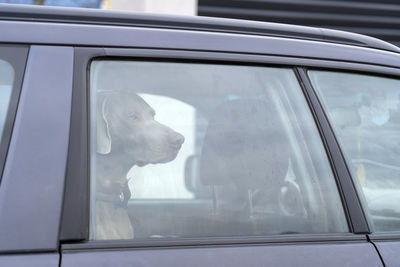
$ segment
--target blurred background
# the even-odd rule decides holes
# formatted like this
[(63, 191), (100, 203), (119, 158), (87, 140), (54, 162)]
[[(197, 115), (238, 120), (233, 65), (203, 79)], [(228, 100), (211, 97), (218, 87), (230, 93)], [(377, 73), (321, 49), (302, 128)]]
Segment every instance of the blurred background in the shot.
[(221, 17), (294, 24), (335, 29), (359, 33), (379, 38), (400, 46), (400, 0), (0, 0), (0, 3), (28, 4), (109, 9), (120, 10), (129, 10), (143, 12)]

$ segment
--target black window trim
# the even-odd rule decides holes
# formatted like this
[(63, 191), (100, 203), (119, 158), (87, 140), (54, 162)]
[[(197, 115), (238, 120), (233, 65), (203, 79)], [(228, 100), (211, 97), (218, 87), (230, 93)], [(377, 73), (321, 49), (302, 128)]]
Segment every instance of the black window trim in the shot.
[(89, 115), (88, 90), (89, 81), (87, 78), (88, 68), (90, 64), (91, 58), (104, 55), (104, 50), (100, 48), (74, 48), (74, 60), (73, 81), (69, 143), (64, 192), (63, 206), (61, 214), (59, 237), (60, 241), (68, 241), (72, 240), (77, 241), (87, 240), (89, 235), (89, 216), (90, 212), (89, 207), (89, 191), (90, 187), (89, 180), (89, 168), (90, 164), (89, 159), (89, 135), (88, 115)]
[(400, 240), (400, 232), (374, 232), (376, 233), (369, 234), (368, 237), (371, 241), (385, 241)]
[(316, 94), (307, 75), (305, 68), (297, 68), (298, 73), (305, 90), (306, 96), (310, 102), (310, 106), (315, 114), (315, 118), (320, 129), (321, 135), (329, 152), (332, 168), (336, 172), (336, 176), (339, 180), (337, 184), (340, 189), (342, 200), (346, 205), (347, 210), (346, 212), (354, 233), (367, 234), (371, 232), (367, 219), (361, 204), (361, 201), (357, 193), (355, 185), (343, 155), (328, 119)]
[[(250, 64), (286, 67), (293, 69), (301, 79), (305, 95), (308, 99), (323, 140), (327, 139), (325, 143), (328, 156), (331, 160), (331, 165), (339, 170), (333, 170), (343, 178), (334, 175), (337, 182), (351, 188), (346, 190), (344, 200), (353, 200), (358, 202), (349, 208), (348, 203), (343, 202), (350, 223), (351, 233), (314, 235), (310, 234), (280, 237), (281, 242), (292, 242), (296, 240), (302, 240), (317, 241), (330, 240), (338, 238), (342, 240), (366, 240), (366, 234), (371, 233), (355, 189), (336, 140), (319, 103), (311, 87), (306, 84), (304, 68), (316, 68), (352, 71), (358, 71), (368, 73), (379, 73), (386, 75), (400, 76), (400, 69), (360, 63), (289, 57), (234, 53), (206, 52), (183, 50), (135, 48), (130, 49), (124, 48), (109, 48), (75, 47), (75, 57), (73, 95), (69, 154), (68, 158), (66, 184), (63, 213), (60, 234), (60, 239), (66, 248), (72, 248), (78, 241), (83, 246), (95, 247), (107, 244), (107, 248), (113, 244), (124, 247), (140, 247), (143, 242), (139, 241), (91, 241), (87, 242), (89, 234), (89, 172), (88, 163), (89, 148), (88, 103), (88, 69), (92, 60), (96, 58), (137, 58), (149, 60), (188, 61), (194, 62)], [(208, 238), (200, 243), (200, 239), (188, 239), (172, 241), (151, 241), (149, 246), (172, 246), (177, 243), (184, 245), (194, 245), (199, 243), (210, 244), (223, 244), (227, 242), (222, 238)], [(236, 238), (228, 242), (236, 244), (245, 243), (268, 243), (276, 240), (276, 236), (266, 236), (264, 237), (248, 237)], [(332, 156), (332, 148), (335, 152)], [(343, 191), (342, 185), (339, 191)]]
[(0, 44), (0, 58), (6, 61), (14, 68), (15, 74), (7, 112), (3, 130), (0, 143), (0, 186), (1, 182), (3, 173), (9, 147), (9, 145), (12, 134), (14, 123), (18, 105), (24, 77), (25, 73), (26, 65), (29, 52), (29, 45), (11, 44)]
[(264, 236), (223, 237), (209, 238), (195, 238), (155, 240), (140, 240), (140, 241), (124, 240), (86, 241), (88, 242), (75, 243), (69, 242), (61, 244), (61, 250), (64, 252), (69, 252), (87, 250), (99, 250), (130, 249), (149, 249), (191, 247), (208, 247), (213, 246), (217, 247), (224, 246), (236, 247), (260, 245), (271, 245), (294, 244), (298, 245), (303, 244), (327, 244), (350, 243), (367, 243), (369, 239), (364, 235), (355, 235), (351, 233), (340, 233), (338, 234), (306, 234), (286, 235)]

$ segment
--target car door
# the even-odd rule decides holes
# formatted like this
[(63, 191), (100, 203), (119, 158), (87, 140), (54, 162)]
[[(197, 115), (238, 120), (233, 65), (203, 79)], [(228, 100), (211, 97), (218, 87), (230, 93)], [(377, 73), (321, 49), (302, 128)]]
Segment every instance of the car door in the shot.
[(76, 48), (70, 141), (61, 236), (62, 266), (124, 266), (173, 266), (180, 265), (203, 266), (323, 265), (382, 266), (378, 253), (367, 237), (369, 227), (351, 179), (330, 128), (314, 93), (310, 88), (302, 86), (302, 69), (295, 68), (293, 59), (264, 56), (253, 56), (237, 53), (223, 53), (175, 50), (96, 48)]
[(1, 92), (2, 139), (1, 158), (2, 176), (0, 188), (0, 266), (24, 266), (29, 265), (52, 266), (58, 266), (60, 257), (58, 251), (58, 238), (68, 145), (69, 124), (72, 87), (73, 49), (69, 47), (14, 45), (1, 45), (0, 49), (1, 79)]
[(372, 234), (368, 236), (377, 247), (386, 266), (397, 266), (399, 261), (399, 249), (400, 211), (398, 206), (400, 193), (399, 179), (400, 175), (398, 162), (399, 152), (399, 122), (398, 118), (399, 106), (399, 70), (392, 70), (392, 76), (377, 66), (372, 73), (357, 73), (349, 71), (332, 71), (312, 69), (307, 72), (324, 105), (344, 154), (356, 185), (363, 202), (364, 208), (372, 227)]

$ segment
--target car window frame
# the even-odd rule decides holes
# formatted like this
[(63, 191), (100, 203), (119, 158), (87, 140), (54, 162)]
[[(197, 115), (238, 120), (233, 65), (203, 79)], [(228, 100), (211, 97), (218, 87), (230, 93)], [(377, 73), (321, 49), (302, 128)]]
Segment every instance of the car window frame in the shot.
[(0, 59), (1, 59), (7, 62), (13, 67), (14, 71), (14, 78), (7, 110), (3, 131), (1, 135), (0, 148), (0, 185), (1, 187), (1, 182), (8, 151), (18, 105), (22, 87), (29, 51), (29, 45), (13, 44), (0, 44)]
[[(186, 245), (263, 243), (268, 242), (302, 242), (306, 241), (359, 240), (367, 241), (366, 235), (370, 232), (368, 223), (363, 213), (354, 185), (348, 183), (350, 177), (347, 169), (343, 167), (344, 161), (341, 154), (337, 151), (338, 145), (328, 124), (327, 119), (311, 90), (304, 81), (303, 73), (305, 67), (322, 66), (342, 69), (344, 65), (349, 68), (356, 68), (374, 71), (374, 67), (368, 64), (354, 63), (342, 63), (334, 61), (276, 56), (257, 55), (238, 53), (228, 53), (154, 49), (75, 47), (73, 110), (71, 125), (69, 158), (67, 165), (66, 187), (60, 237), (60, 242), (77, 242), (79, 243), (64, 246), (75, 247), (99, 248), (104, 247), (144, 247)], [(125, 241), (121, 240), (109, 241), (89, 241), (89, 167), (89, 127), (88, 123), (89, 69), (91, 61), (98, 58), (137, 59), (149, 61), (156, 60), (175, 62), (198, 62), (234, 64), (259, 65), (285, 67), (293, 69), (308, 103), (320, 135), (337, 184), (350, 230), (350, 233), (332, 234), (303, 234), (280, 236), (212, 238), (193, 238), (182, 240), (167, 240), (141, 241), (133, 240)], [(342, 181), (337, 175), (346, 176), (347, 182), (346, 187), (350, 187), (347, 192), (343, 192)], [(348, 208), (348, 203), (344, 200), (354, 199), (359, 204)], [(394, 72), (394, 68), (382, 67), (389, 72)], [(336, 154), (332, 155), (332, 146), (336, 148)], [(345, 193), (348, 198), (343, 198)], [(337, 168), (342, 168), (339, 172)]]

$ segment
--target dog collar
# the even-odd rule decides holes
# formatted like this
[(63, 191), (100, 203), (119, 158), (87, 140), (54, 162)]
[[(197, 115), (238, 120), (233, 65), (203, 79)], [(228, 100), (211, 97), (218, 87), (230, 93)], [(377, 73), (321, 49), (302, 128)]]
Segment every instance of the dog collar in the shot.
[(114, 208), (117, 209), (122, 208), (127, 209), (127, 205), (129, 200), (131, 197), (131, 193), (128, 184), (128, 180), (121, 188), (120, 192), (118, 193), (106, 193), (97, 191), (96, 194), (96, 200), (99, 201), (109, 202), (114, 204)]

